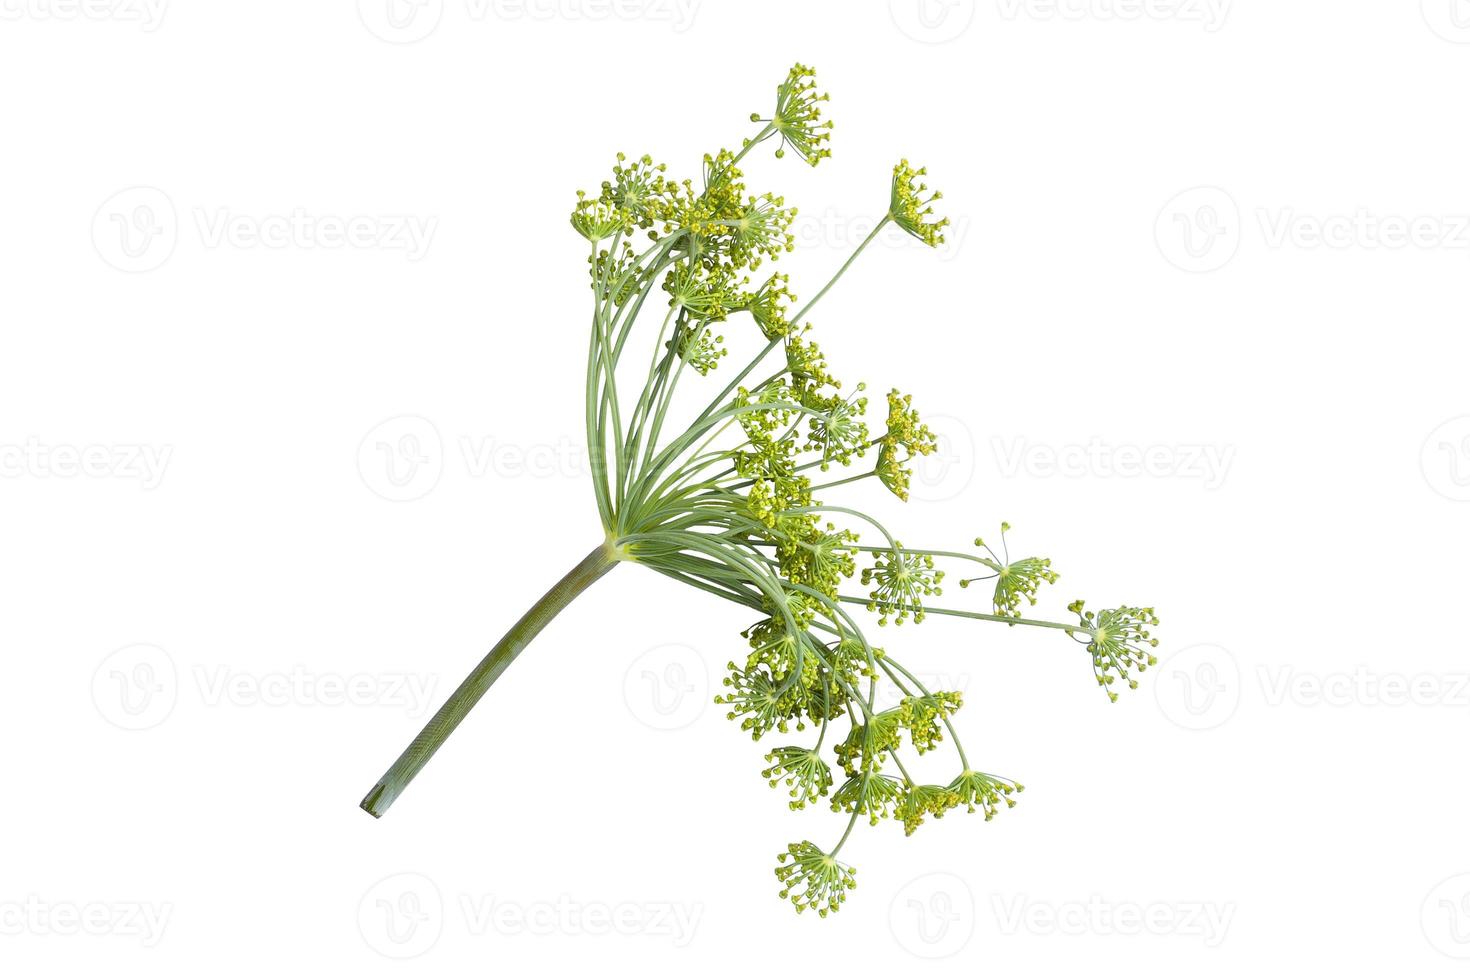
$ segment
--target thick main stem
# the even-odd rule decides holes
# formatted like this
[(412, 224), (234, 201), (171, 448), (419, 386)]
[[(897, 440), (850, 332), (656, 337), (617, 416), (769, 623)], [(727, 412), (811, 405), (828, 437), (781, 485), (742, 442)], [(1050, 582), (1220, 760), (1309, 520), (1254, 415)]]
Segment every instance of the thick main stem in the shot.
[(574, 599), (609, 571), (619, 561), (609, 544), (603, 544), (591, 552), (536, 602), (477, 665), (361, 802), (359, 806), (375, 817), (381, 817), (502, 673), (539, 632)]

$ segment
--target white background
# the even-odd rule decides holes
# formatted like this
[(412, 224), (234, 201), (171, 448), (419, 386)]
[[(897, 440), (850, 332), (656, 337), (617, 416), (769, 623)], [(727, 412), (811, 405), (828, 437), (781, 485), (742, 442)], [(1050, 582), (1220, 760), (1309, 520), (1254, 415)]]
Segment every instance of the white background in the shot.
[[(730, 976), (814, 967), (864, 974), (926, 968), (925, 957), (996, 974), (1235, 977), (1248, 970), (1461, 976), (1470, 950), (1463, 554), (1470, 543), (1470, 392), (1466, 392), (1470, 7), (1462, 1), (938, 0), (848, 3), (701, 0), (466, 2), (327, 4), (0, 0), (0, 366), (0, 585), (4, 658), (0, 969), (12, 976), (182, 977), (316, 971), (388, 977), (570, 972)], [(910, 668), (967, 694), (958, 723), (977, 762), (1028, 784), (1019, 806), (989, 823), (957, 813), (905, 840), (896, 825), (859, 829), (848, 848), (860, 885), (836, 919), (799, 918), (775, 895), (774, 858), (788, 840), (832, 841), (844, 820), (824, 810), (791, 813), (759, 777), (760, 753), (709, 701), (746, 615), (635, 567), (618, 568), (548, 629), (381, 822), (356, 802), (491, 641), (600, 537), (580, 446), (586, 249), (565, 222), (576, 187), (596, 189), (617, 150), (652, 153), (693, 177), (702, 152), (738, 142), (792, 60), (815, 64), (836, 122), (833, 158), (814, 171), (755, 152), (749, 178), (801, 207), (800, 250), (781, 264), (808, 296), (883, 212), (895, 158), (927, 163), (955, 225), (939, 253), (887, 236), (812, 316), (839, 376), (912, 390), (945, 439), (907, 507), (859, 492), (914, 545), (954, 546), (1010, 520), (1016, 550), (1051, 555), (1063, 577), (1039, 606), (1155, 604), (1163, 619), (1162, 669), (1110, 706), (1064, 636), (933, 619), (882, 638)], [(731, 321), (731, 345), (748, 351), (753, 327)]]

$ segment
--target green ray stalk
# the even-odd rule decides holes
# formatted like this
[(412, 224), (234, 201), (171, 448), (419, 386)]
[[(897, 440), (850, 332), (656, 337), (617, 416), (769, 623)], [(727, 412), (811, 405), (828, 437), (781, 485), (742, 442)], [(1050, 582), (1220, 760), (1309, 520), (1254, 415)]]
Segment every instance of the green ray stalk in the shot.
[[(775, 867), (782, 897), (823, 916), (839, 908), (856, 881), (854, 867), (839, 859), (858, 820), (901, 822), (906, 834), (960, 806), (990, 819), (1024, 789), (1019, 782), (974, 768), (952, 723), (961, 693), (929, 690), (883, 647), (873, 645), (858, 618), (876, 618), (878, 627), (922, 622), (929, 613), (1061, 631), (1087, 650), (1096, 681), (1112, 700), (1154, 662), (1153, 609), (1126, 606), (1094, 612), (1072, 602), (1068, 622), (1020, 616), (1057, 577), (1048, 558), (1010, 558), (1004, 523), (994, 549), (977, 537), (972, 550), (908, 548), (873, 516), (825, 499), (829, 492), (872, 479), (906, 501), (914, 459), (935, 451), (935, 439), (905, 393), (888, 391), (877, 424), (870, 428), (865, 384), (845, 393), (813, 339), (807, 316), (889, 224), (932, 247), (942, 243), (947, 220), (934, 214), (940, 194), (923, 183), (925, 171), (902, 160), (891, 172), (886, 213), (873, 231), (801, 307), (782, 273), (751, 277), (795, 246), (789, 229), (796, 213), (779, 195), (748, 193), (741, 168), (748, 153), (768, 140), (813, 166), (829, 155), (830, 128), (810, 68), (797, 64), (778, 88), (774, 109), (738, 150), (706, 154), (700, 181), (672, 179), (647, 156), (631, 161), (621, 155), (598, 194), (579, 193), (570, 224), (588, 242), (592, 308), (588, 335), (585, 416), (594, 495), (606, 538), (526, 613), (470, 674), (360, 804), (380, 817), (524, 647), (580, 593), (618, 564), (639, 565), (752, 611), (745, 656), (730, 661), (718, 701), (752, 738), (816, 729), (815, 743), (773, 747), (761, 774), (797, 811), (821, 800), (848, 819), (830, 849), (805, 841), (788, 844)], [(747, 325), (762, 345), (693, 419), (670, 420), (674, 391), (681, 382), (708, 384), (728, 354), (724, 332)], [(909, 758), (937, 750), (951, 741), (959, 773), (942, 785), (915, 780)], [(988, 584), (986, 609), (963, 609), (940, 603), (948, 566), (964, 569), (959, 585)], [(652, 341), (644, 356), (630, 356), (635, 335)], [(899, 694), (894, 704), (881, 704), (880, 682)], [(848, 594), (854, 579), (868, 594)]]

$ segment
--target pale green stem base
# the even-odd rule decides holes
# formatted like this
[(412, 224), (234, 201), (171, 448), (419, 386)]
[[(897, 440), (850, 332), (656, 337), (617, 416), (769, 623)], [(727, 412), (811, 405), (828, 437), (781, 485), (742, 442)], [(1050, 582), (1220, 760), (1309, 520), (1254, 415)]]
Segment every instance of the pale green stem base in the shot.
[(609, 545), (603, 544), (591, 552), (528, 610), (471, 672), (362, 801), (359, 806), (375, 817), (381, 817), (502, 673), (539, 632), (574, 599), (609, 571), (619, 560)]

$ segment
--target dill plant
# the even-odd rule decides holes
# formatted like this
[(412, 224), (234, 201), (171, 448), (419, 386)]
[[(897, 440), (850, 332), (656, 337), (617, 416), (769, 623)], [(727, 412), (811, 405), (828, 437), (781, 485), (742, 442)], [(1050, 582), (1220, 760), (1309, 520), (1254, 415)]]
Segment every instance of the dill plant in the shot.
[[(865, 385), (845, 393), (812, 335), (807, 316), (889, 223), (930, 246), (942, 244), (945, 225), (923, 170), (901, 160), (892, 170), (887, 213), (829, 280), (801, 305), (784, 274), (757, 272), (795, 247), (789, 228), (797, 212), (778, 195), (748, 193), (741, 166), (753, 149), (768, 142), (813, 166), (829, 156), (830, 125), (811, 69), (798, 63), (779, 86), (774, 107), (740, 148), (705, 155), (700, 180), (675, 180), (648, 156), (618, 159), (598, 194), (578, 193), (570, 224), (588, 242), (592, 305), (587, 349), (585, 417), (594, 495), (606, 537), (518, 621), (459, 687), (360, 804), (380, 817), (526, 644), (581, 592), (619, 564), (640, 565), (751, 611), (745, 653), (729, 662), (718, 702), (753, 740), (815, 729), (813, 740), (771, 748), (761, 775), (797, 810), (821, 803), (848, 816), (846, 828), (831, 847), (794, 841), (776, 858), (781, 897), (823, 916), (839, 909), (856, 877), (841, 856), (858, 821), (901, 823), (906, 834), (956, 808), (991, 818), (1024, 790), (1018, 781), (984, 771), (969, 759), (953, 724), (961, 693), (930, 690), (860, 625), (859, 616), (894, 626), (939, 615), (1059, 631), (1086, 649), (1096, 681), (1112, 700), (1154, 662), (1153, 609), (1127, 606), (1094, 612), (1074, 601), (1065, 622), (1022, 617), (1056, 575), (1045, 557), (1010, 557), (1005, 523), (994, 546), (977, 537), (969, 551), (909, 547), (874, 517), (827, 499), (844, 486), (872, 478), (906, 501), (914, 461), (937, 447), (908, 394), (888, 391), (870, 425)], [(725, 331), (756, 330), (765, 342), (690, 421), (670, 425), (672, 395), (680, 381), (714, 383), (726, 355)], [(937, 751), (948, 738), (958, 771), (947, 784), (924, 783), (912, 777), (905, 757)], [(986, 609), (942, 605), (947, 573), (959, 569), (959, 586), (988, 586)], [(653, 345), (637, 357), (635, 326), (657, 323)], [(630, 386), (619, 382), (626, 359), (647, 372)], [(879, 683), (899, 693), (896, 703), (880, 703)]]

